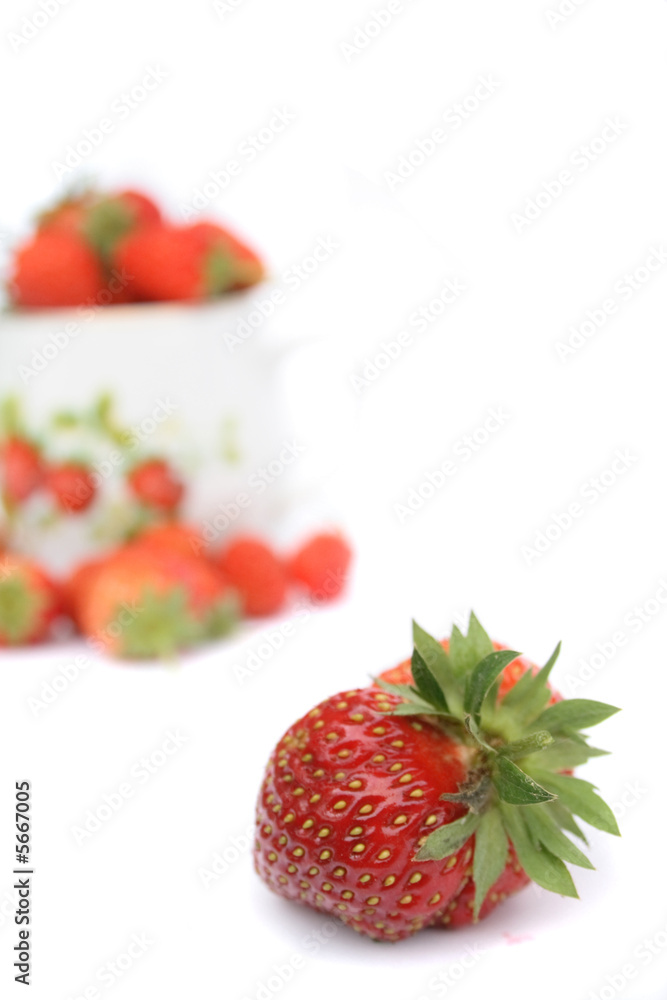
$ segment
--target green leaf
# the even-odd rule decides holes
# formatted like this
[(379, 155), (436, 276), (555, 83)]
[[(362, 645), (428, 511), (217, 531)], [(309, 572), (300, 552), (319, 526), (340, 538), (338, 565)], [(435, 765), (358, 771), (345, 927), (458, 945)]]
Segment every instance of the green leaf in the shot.
[(560, 652), (561, 644), (560, 641), (544, 667), (534, 675), (528, 669), (504, 698), (502, 704), (504, 708), (513, 710), (513, 716), (516, 722), (524, 724), (533, 720), (540, 714), (548, 702), (551, 694), (547, 684), (548, 678)]
[(385, 714), (400, 716), (423, 715), (435, 715), (441, 717), (445, 717), (458, 723), (459, 721), (433, 706), (415, 699), (414, 701), (400, 704)]
[(460, 690), (460, 686), (454, 673), (450, 659), (443, 647), (437, 640), (422, 629), (417, 623), (413, 621), (413, 638), (414, 646), (439, 684), (447, 702), (454, 714), (460, 714), (462, 697)]
[(599, 702), (585, 699), (571, 699), (558, 702), (550, 706), (540, 715), (535, 724), (550, 731), (554, 735), (562, 733), (568, 729), (581, 730), (598, 724), (618, 712), (619, 708)]
[(509, 804), (521, 806), (534, 804), (549, 801), (555, 797), (511, 761), (504, 757), (499, 756), (496, 761), (496, 771), (493, 778), (494, 785), (501, 799)]
[(558, 796), (563, 805), (592, 826), (605, 832), (620, 836), (620, 832), (612, 810), (594, 791), (595, 786), (581, 779), (570, 776), (553, 774), (534, 770), (534, 776), (548, 789)]
[(498, 753), (484, 738), (479, 728), (471, 716), (467, 715), (464, 720), (465, 727), (472, 736), (478, 745), (494, 757)]
[(439, 710), (448, 711), (448, 706), (443, 692), (438, 682), (416, 647), (413, 652), (411, 664), (412, 672), (416, 688), (422, 699)]
[(562, 833), (557, 823), (543, 805), (525, 811), (524, 817), (527, 827), (536, 846), (541, 844), (562, 860), (589, 869), (595, 868), (587, 857)]
[(475, 833), (475, 847), (473, 865), (473, 877), (475, 884), (475, 893), (473, 915), (475, 922), (478, 918), (481, 907), (489, 891), (503, 872), (506, 863), (508, 851), (508, 843), (499, 809), (492, 808), (481, 816), (480, 823)]
[(516, 651), (508, 650), (502, 650), (491, 653), (478, 663), (468, 677), (464, 699), (464, 710), (472, 716), (479, 724), (481, 707), (488, 690), (502, 670), (519, 655)]
[(506, 744), (498, 749), (498, 754), (511, 760), (519, 759), (525, 756), (543, 751), (554, 743), (554, 739), (549, 732), (543, 730)]
[(465, 844), (479, 826), (481, 816), (470, 813), (455, 822), (443, 825), (430, 834), (414, 859), (418, 861), (441, 860), (454, 853)]
[(567, 830), (583, 841), (583, 843), (588, 844), (588, 840), (583, 832), (574, 819), (571, 812), (557, 799), (544, 805), (544, 809), (548, 811), (561, 829)]
[(468, 636), (465, 638), (457, 626), (453, 626), (450, 639), (449, 654), (455, 676), (461, 676), (470, 673), (477, 663), (493, 651), (493, 645), (490, 639), (472, 611), (471, 613), (468, 630)]
[(414, 697), (415, 693), (415, 689), (411, 685), (405, 684), (392, 684), (385, 681), (378, 677), (371, 677), (375, 685), (392, 694), (402, 697), (409, 698)]
[(587, 762), (590, 758), (605, 755), (609, 752), (570, 739), (564, 739), (556, 741), (537, 757), (526, 759), (525, 766), (530, 771), (533, 766), (546, 770), (560, 771), (574, 768)]
[(546, 889), (568, 897), (578, 898), (577, 892), (569, 872), (563, 862), (544, 846), (537, 848), (534, 845), (527, 827), (523, 811), (501, 802), (500, 807), (505, 829), (515, 849), (520, 863), (531, 880)]

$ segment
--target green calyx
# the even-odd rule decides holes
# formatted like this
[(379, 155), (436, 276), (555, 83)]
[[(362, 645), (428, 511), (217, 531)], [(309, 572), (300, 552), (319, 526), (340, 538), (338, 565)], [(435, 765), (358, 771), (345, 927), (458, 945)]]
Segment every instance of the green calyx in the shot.
[(18, 645), (28, 640), (34, 633), (47, 602), (44, 594), (33, 588), (19, 574), (3, 576), (3, 568), (0, 563), (0, 638), (10, 645)]
[(427, 716), (468, 749), (468, 772), (457, 793), (441, 795), (441, 799), (465, 804), (468, 811), (462, 818), (432, 831), (416, 855), (415, 861), (442, 860), (457, 852), (475, 834), (473, 876), (476, 887), (473, 916), (477, 919), (485, 897), (506, 866), (510, 840), (522, 867), (533, 882), (560, 895), (578, 896), (565, 862), (591, 869), (591, 863), (563, 831), (586, 841), (573, 816), (605, 832), (620, 835), (614, 815), (589, 782), (561, 773), (607, 752), (590, 746), (581, 731), (601, 722), (619, 710), (613, 706), (580, 698), (550, 703), (552, 693), (547, 682), (560, 650), (560, 643), (545, 666), (534, 675), (529, 669), (501, 699), (499, 694), (502, 671), (521, 654), (510, 650), (496, 650), (476, 617), (471, 612), (467, 637), (454, 625), (447, 652), (437, 640), (413, 623), (412, 685), (393, 685), (378, 679), (376, 684), (403, 699), (390, 714)]
[(105, 262), (109, 262), (115, 247), (121, 238), (132, 230), (135, 222), (135, 216), (131, 209), (118, 198), (101, 199), (88, 210), (84, 230), (84, 234), (88, 241), (99, 254)]

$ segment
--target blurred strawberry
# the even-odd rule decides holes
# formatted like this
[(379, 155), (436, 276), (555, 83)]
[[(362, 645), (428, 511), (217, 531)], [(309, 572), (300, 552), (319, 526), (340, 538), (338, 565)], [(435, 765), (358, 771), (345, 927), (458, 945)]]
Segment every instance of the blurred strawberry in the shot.
[(86, 210), (83, 226), (83, 231), (88, 241), (106, 261), (110, 260), (115, 247), (122, 238), (130, 234), (161, 223), (161, 214), (156, 204), (145, 194), (131, 189), (111, 195), (101, 197)]
[(60, 596), (55, 584), (43, 570), (34, 562), (18, 555), (2, 554), (0, 558), (0, 647), (35, 643), (46, 638), (51, 624), (61, 610)]
[(164, 459), (157, 458), (146, 460), (137, 465), (128, 476), (128, 484), (135, 497), (145, 505), (165, 511), (172, 511), (177, 508), (183, 496), (185, 489), (184, 485), (169, 464)]
[(93, 251), (80, 236), (70, 232), (55, 230), (45, 230), (37, 233), (15, 253), (13, 265), (13, 274), (10, 280), (10, 294), (15, 305), (26, 307), (60, 307), (82, 305), (95, 300), (104, 288), (105, 284), (102, 268)]
[(104, 564), (104, 558), (95, 558), (84, 562), (75, 567), (62, 585), (62, 596), (64, 609), (79, 629), (80, 627), (80, 613), (81, 605), (98, 571)]
[(199, 531), (194, 528), (178, 522), (170, 522), (165, 524), (155, 525), (144, 530), (131, 541), (132, 547), (156, 548), (191, 556), (200, 555), (205, 548), (205, 544)]
[(244, 614), (250, 616), (260, 616), (272, 614), (280, 609), (285, 602), (287, 591), (287, 578), (283, 564), (267, 544), (261, 540), (250, 536), (237, 537), (222, 553), (219, 562), (223, 572), (240, 597)]
[(2, 474), (2, 490), (5, 501), (11, 505), (15, 505), (21, 503), (34, 493), (41, 483), (43, 474), (42, 458), (36, 446), (27, 440), (17, 436), (10, 436), (0, 448), (0, 467)]
[(82, 463), (74, 462), (67, 462), (49, 468), (45, 475), (45, 484), (46, 488), (62, 511), (69, 514), (80, 513), (87, 509), (92, 503), (95, 498), (97, 487), (95, 479), (88, 467)]
[(314, 596), (321, 599), (337, 596), (345, 586), (348, 570), (352, 555), (350, 547), (340, 535), (333, 533), (321, 533), (314, 536), (302, 546), (288, 562), (288, 572), (292, 579), (302, 584)]
[(37, 219), (37, 228), (38, 232), (51, 231), (64, 232), (69, 234), (82, 235), (88, 210), (95, 197), (92, 191), (85, 192), (68, 194), (52, 207), (40, 213)]
[(233, 278), (231, 288), (239, 289), (251, 286), (261, 281), (265, 275), (264, 266), (259, 256), (230, 231), (217, 224), (207, 221), (203, 221), (190, 226), (190, 232), (197, 238), (201, 240), (203, 245), (210, 250), (215, 248), (231, 257)]

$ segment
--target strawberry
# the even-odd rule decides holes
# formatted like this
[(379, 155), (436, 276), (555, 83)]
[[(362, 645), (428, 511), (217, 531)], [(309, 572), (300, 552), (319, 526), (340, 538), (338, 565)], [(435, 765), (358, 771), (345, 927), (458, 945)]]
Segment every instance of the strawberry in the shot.
[(39, 232), (50, 231), (55, 231), (78, 235), (83, 233), (87, 212), (94, 199), (92, 192), (87, 191), (79, 194), (68, 194), (54, 206), (40, 213), (37, 219), (37, 228)]
[(5, 501), (11, 506), (20, 504), (33, 494), (42, 482), (43, 468), (41, 454), (35, 445), (23, 437), (12, 435), (4, 443), (0, 449), (0, 467), (2, 474), (2, 488)]
[(10, 290), (14, 304), (23, 307), (60, 307), (82, 305), (95, 300), (104, 289), (104, 277), (102, 268), (93, 251), (80, 236), (71, 232), (48, 229), (37, 233), (15, 253)]
[[(619, 834), (614, 815), (589, 784), (562, 772), (600, 754), (580, 732), (618, 711), (611, 706), (578, 698), (549, 705), (551, 694), (547, 681), (561, 646), (539, 672), (525, 660), (519, 672), (511, 669), (520, 654), (495, 647), (473, 614), (466, 637), (455, 627), (447, 649), (415, 624), (411, 674), (401, 665), (402, 682), (394, 685), (380, 678), (371, 686), (338, 694), (322, 702), (287, 730), (270, 759), (257, 807), (256, 871), (276, 893), (338, 917), (359, 932), (379, 940), (398, 941), (427, 926), (456, 926), (484, 918), (506, 897), (531, 881), (562, 895), (577, 896), (566, 862), (590, 868), (590, 862), (563, 831), (585, 839), (572, 814), (605, 831)], [(499, 693), (502, 676), (510, 678), (503, 698)]]
[(165, 550), (129, 546), (118, 551), (88, 575), (86, 594), (79, 594), (77, 617), (81, 629), (91, 642), (102, 651), (132, 658), (171, 657), (180, 649), (205, 639), (226, 634), (234, 624), (236, 613), (235, 597), (221, 574), (204, 560)]
[(76, 626), (80, 629), (80, 609), (86, 598), (90, 586), (98, 571), (105, 563), (104, 558), (95, 558), (81, 563), (76, 566), (62, 585), (62, 599), (64, 609)]
[(113, 263), (133, 276), (132, 287), (138, 298), (150, 301), (199, 301), (228, 290), (233, 279), (230, 255), (226, 249), (211, 245), (188, 226), (177, 227), (165, 224), (134, 232), (119, 242), (113, 254)]
[(145, 529), (130, 542), (133, 547), (156, 548), (191, 556), (200, 555), (205, 545), (200, 533), (194, 528), (178, 522), (169, 522), (161, 524), (154, 525)]
[(259, 616), (272, 614), (279, 610), (285, 602), (287, 591), (287, 577), (282, 563), (269, 546), (259, 539), (249, 536), (242, 536), (233, 540), (220, 556), (220, 565), (225, 575), (239, 595), (244, 615)]
[(61, 603), (56, 585), (44, 571), (33, 561), (17, 555), (4, 553), (0, 557), (0, 647), (37, 643), (46, 638), (52, 623), (61, 611)]
[(146, 506), (169, 512), (175, 510), (181, 502), (185, 489), (183, 482), (178, 478), (172, 468), (164, 459), (156, 458), (143, 461), (135, 467), (128, 475), (128, 484), (134, 496)]
[(322, 599), (337, 596), (345, 586), (348, 569), (352, 555), (350, 547), (340, 535), (333, 533), (320, 533), (310, 539), (290, 559), (287, 566), (288, 573), (293, 580), (303, 585), (313, 595)]
[(265, 277), (265, 271), (263, 263), (259, 256), (230, 231), (212, 222), (203, 221), (190, 226), (190, 233), (201, 239), (203, 244), (207, 249), (212, 250), (216, 248), (231, 259), (232, 271), (231, 289), (242, 289), (258, 283)]
[(52, 466), (46, 472), (44, 481), (46, 489), (50, 493), (59, 509), (65, 513), (70, 514), (80, 513), (86, 510), (95, 499), (97, 488), (96, 479), (85, 464), (72, 461)]
[(156, 204), (143, 193), (132, 190), (126, 190), (115, 194), (99, 197), (87, 210), (83, 224), (83, 231), (88, 241), (97, 251), (104, 260), (110, 260), (119, 241), (129, 234), (158, 225), (162, 222), (160, 211)]

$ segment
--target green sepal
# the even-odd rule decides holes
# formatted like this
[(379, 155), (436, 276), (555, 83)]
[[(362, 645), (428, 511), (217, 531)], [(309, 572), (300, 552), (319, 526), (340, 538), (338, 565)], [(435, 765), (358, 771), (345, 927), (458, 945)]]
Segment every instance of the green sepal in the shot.
[(480, 720), (482, 703), (489, 689), (503, 669), (520, 655), (516, 651), (508, 650), (493, 651), (477, 664), (467, 678), (464, 700), (464, 710), (471, 715), (478, 724)]
[(503, 745), (497, 750), (498, 754), (511, 760), (519, 759), (534, 754), (543, 752), (553, 744), (554, 740), (550, 733), (545, 730), (542, 730), (537, 732)]
[(595, 868), (587, 857), (563, 834), (559, 826), (547, 809), (545, 805), (541, 805), (525, 811), (524, 817), (535, 846), (541, 844), (557, 857), (564, 861), (589, 869)]
[(570, 729), (579, 730), (586, 729), (602, 722), (619, 711), (616, 707), (603, 703), (586, 699), (571, 699), (558, 702), (548, 707), (537, 719), (534, 724), (540, 728), (547, 729), (554, 735), (568, 734)]
[(538, 756), (528, 756), (524, 763), (529, 770), (533, 767), (540, 769), (552, 771), (561, 771), (571, 769), (586, 763), (590, 758), (607, 755), (608, 752), (571, 739), (554, 740)]
[(448, 712), (447, 701), (439, 683), (417, 648), (415, 648), (412, 655), (411, 666), (415, 686), (420, 697), (425, 701), (441, 711)]
[(479, 662), (493, 651), (493, 643), (475, 616), (471, 611), (468, 628), (468, 635), (464, 637), (457, 625), (453, 625), (449, 646), (449, 656), (455, 676), (462, 676), (469, 673)]
[(241, 607), (239, 599), (234, 593), (222, 598), (211, 607), (204, 620), (203, 631), (207, 638), (221, 638), (230, 634), (238, 624), (241, 616)]
[(35, 631), (40, 617), (47, 604), (47, 599), (44, 593), (30, 586), (25, 578), (20, 572), (3, 576), (3, 567), (0, 561), (0, 637), (10, 645), (19, 645), (28, 640)]
[(223, 293), (233, 284), (235, 277), (233, 260), (229, 254), (217, 247), (207, 253), (204, 263), (204, 279), (206, 295), (213, 296)]
[(468, 814), (452, 823), (441, 826), (428, 836), (426, 841), (415, 856), (415, 860), (420, 861), (433, 860), (438, 861), (455, 853), (463, 846), (476, 830), (481, 820), (480, 816), (472, 813)]
[(439, 642), (423, 630), (417, 623), (413, 621), (413, 640), (414, 648), (420, 655), (439, 685), (447, 703), (453, 714), (459, 715), (462, 705), (462, 687), (454, 673), (450, 659), (447, 653)]
[[(143, 590), (136, 615), (123, 625), (119, 653), (126, 658), (151, 658), (172, 659), (179, 650), (197, 642), (202, 637), (202, 623), (196, 620), (189, 608), (187, 591), (180, 587), (167, 592), (157, 592), (150, 587)], [(116, 621), (123, 620), (121, 607)]]
[(489, 744), (484, 738), (478, 726), (470, 715), (466, 715), (464, 721), (465, 727), (477, 744), (491, 756), (496, 756), (498, 751)]
[[(559, 642), (545, 665), (535, 675), (527, 670), (504, 698), (502, 704), (503, 711), (511, 709), (515, 722), (524, 724), (530, 722), (539, 716), (550, 699), (551, 693), (547, 684), (551, 671), (557, 660), (561, 649), (561, 643)], [(543, 725), (539, 728), (549, 728)]]
[(475, 884), (475, 891), (473, 915), (474, 921), (478, 919), (480, 910), (489, 891), (501, 875), (505, 867), (509, 847), (500, 812), (497, 808), (492, 808), (481, 816), (480, 822), (475, 834), (475, 846), (473, 864), (473, 877)]
[(545, 811), (546, 809), (561, 829), (566, 830), (579, 838), (584, 844), (588, 845), (588, 841), (584, 833), (576, 822), (570, 810), (565, 807), (560, 800), (557, 799), (544, 805)]
[(570, 873), (562, 860), (554, 855), (550, 850), (543, 846), (536, 848), (526, 823), (525, 812), (504, 803), (499, 803), (505, 829), (515, 849), (519, 862), (530, 879), (547, 890), (569, 897), (579, 898)]
[(495, 762), (494, 772), (492, 780), (498, 794), (503, 801), (511, 805), (520, 806), (532, 805), (549, 801), (557, 797), (543, 787), (506, 757), (498, 756)]
[(416, 694), (416, 689), (410, 685), (404, 684), (393, 684), (385, 681), (378, 677), (372, 677), (373, 681), (376, 685), (389, 693), (406, 698), (413, 698)]
[(105, 261), (110, 261), (115, 247), (121, 238), (132, 230), (135, 222), (135, 216), (131, 209), (118, 198), (107, 198), (91, 206), (88, 210), (84, 227), (84, 234), (87, 240)]
[(611, 809), (595, 792), (595, 786), (588, 782), (575, 777), (534, 770), (533, 774), (546, 788), (555, 794), (565, 807), (595, 828), (614, 835), (620, 836), (617, 822)]

